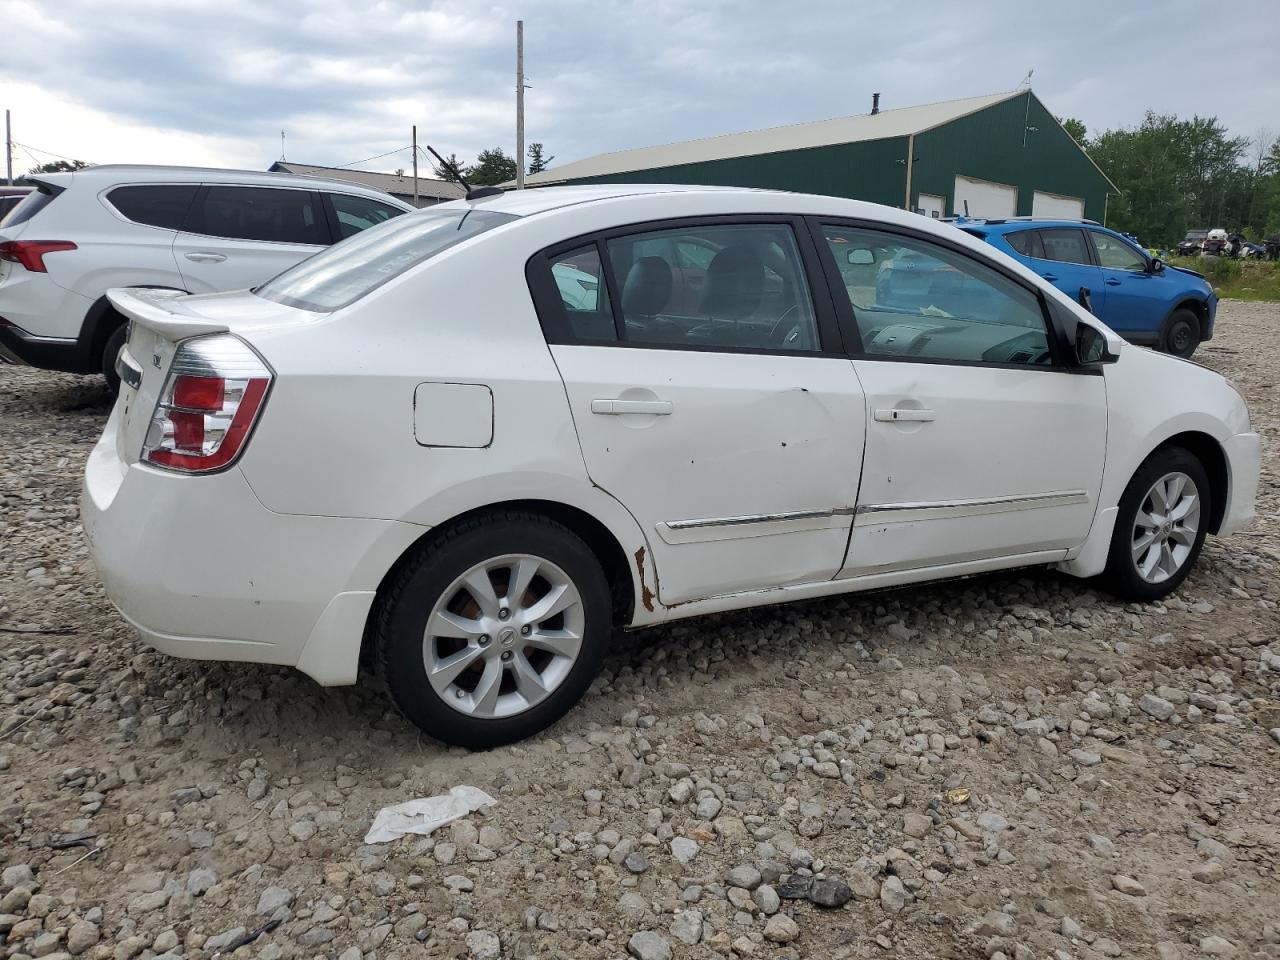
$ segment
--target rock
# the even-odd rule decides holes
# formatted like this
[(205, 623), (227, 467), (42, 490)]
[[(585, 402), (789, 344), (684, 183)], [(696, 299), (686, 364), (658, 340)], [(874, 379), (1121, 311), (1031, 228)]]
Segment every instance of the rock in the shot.
[(444, 885), (450, 890), (454, 892), (470, 892), (474, 890), (474, 882), (468, 877), (461, 875), (451, 875), (443, 879)]
[(725, 882), (730, 886), (753, 891), (762, 881), (761, 872), (754, 867), (749, 865), (741, 865), (731, 869), (725, 876)]
[(789, 943), (798, 937), (800, 932), (799, 927), (794, 920), (785, 914), (779, 913), (769, 918), (764, 929), (764, 936), (766, 940), (775, 943)]
[(186, 882), (186, 890), (196, 896), (203, 895), (217, 883), (217, 875), (213, 870), (201, 867), (191, 871)]
[(1229, 957), (1236, 955), (1236, 947), (1234, 943), (1218, 935), (1212, 935), (1199, 940), (1199, 949), (1204, 953), (1211, 956)]
[(202, 947), (207, 954), (222, 952), (234, 943), (238, 942), (246, 934), (246, 927), (235, 927), (209, 938)]
[(255, 913), (259, 915), (269, 915), (274, 913), (277, 909), (291, 905), (295, 896), (294, 892), (279, 886), (269, 886), (260, 894)]
[(970, 930), (978, 936), (985, 937), (999, 936), (1004, 937), (1010, 937), (1017, 931), (1014, 917), (1002, 911), (990, 911), (980, 920), (975, 923)]
[(100, 930), (95, 924), (82, 920), (73, 924), (67, 934), (67, 951), (74, 956), (78, 956), (97, 944), (100, 938)]
[(839, 878), (832, 877), (813, 880), (808, 893), (808, 899), (818, 906), (825, 908), (838, 908), (847, 903), (853, 896), (853, 892), (850, 886)]
[(648, 870), (649, 865), (647, 860), (642, 852), (636, 850), (627, 855), (623, 862), (625, 867), (631, 872), (635, 874), (640, 874)]
[(619, 898), (617, 908), (620, 913), (634, 922), (640, 921), (649, 911), (649, 906), (644, 897), (634, 891), (628, 891)]
[(1077, 748), (1069, 751), (1068, 756), (1078, 764), (1082, 766), (1094, 766), (1102, 763), (1102, 758), (1100, 754)]
[(670, 929), (671, 935), (686, 945), (695, 945), (702, 939), (703, 923), (702, 911), (691, 909), (676, 912), (671, 923)]
[(813, 877), (793, 875), (776, 886), (775, 890), (781, 900), (799, 900), (808, 898), (813, 882)]
[(977, 816), (976, 821), (978, 827), (985, 831), (993, 833), (1003, 832), (1009, 828), (1009, 822), (1001, 815), (993, 811), (985, 811)]
[(1129, 896), (1140, 897), (1146, 896), (1147, 891), (1136, 879), (1122, 874), (1117, 874), (1112, 876), (1111, 880), (1113, 888), (1118, 891)]
[(16, 864), (6, 867), (0, 874), (0, 885), (7, 887), (14, 887), (34, 883), (35, 878), (31, 867), (26, 864)]
[(671, 840), (671, 850), (673, 858), (683, 865), (689, 864), (698, 854), (700, 847), (697, 841), (684, 837), (676, 837)]
[(1215, 883), (1225, 878), (1225, 869), (1222, 863), (1214, 858), (1192, 868), (1191, 873), (1192, 879), (1205, 884)]
[(1083, 928), (1078, 922), (1071, 918), (1064, 916), (1061, 921), (1060, 928), (1060, 934), (1064, 937), (1071, 939), (1082, 937), (1083, 932)]
[(1136, 705), (1140, 710), (1158, 720), (1167, 721), (1174, 715), (1175, 709), (1174, 705), (1164, 698), (1148, 693), (1139, 698)]
[(933, 820), (927, 816), (916, 813), (909, 813), (904, 816), (903, 832), (914, 838), (921, 839), (933, 829)]
[(672, 960), (673, 954), (671, 946), (665, 937), (655, 931), (648, 930), (635, 932), (628, 941), (627, 949), (631, 956), (639, 960)]
[(470, 956), (476, 960), (497, 960), (501, 955), (501, 944), (498, 936), (490, 931), (482, 930), (475, 930), (468, 933), (464, 939)]
[(890, 913), (897, 913), (904, 909), (907, 904), (907, 894), (900, 879), (895, 875), (890, 875), (880, 884), (879, 896), (883, 908)]
[(762, 884), (751, 893), (751, 901), (766, 915), (771, 915), (777, 912), (780, 907), (780, 897), (774, 888), (767, 884)]

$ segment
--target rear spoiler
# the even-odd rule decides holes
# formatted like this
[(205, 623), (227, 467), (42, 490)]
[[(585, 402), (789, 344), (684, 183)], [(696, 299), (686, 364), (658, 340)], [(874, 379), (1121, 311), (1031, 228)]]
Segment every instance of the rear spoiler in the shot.
[(107, 291), (107, 297), (113, 306), (130, 320), (147, 328), (174, 342), (202, 335), (228, 332), (230, 328), (226, 324), (205, 319), (180, 309), (179, 299), (188, 296), (183, 291), (151, 288), (115, 288)]

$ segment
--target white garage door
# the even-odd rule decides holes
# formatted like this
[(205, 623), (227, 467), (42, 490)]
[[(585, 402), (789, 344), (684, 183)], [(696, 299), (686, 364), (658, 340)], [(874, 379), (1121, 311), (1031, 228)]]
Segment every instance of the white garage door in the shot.
[(1017, 200), (1017, 191), (1016, 187), (981, 180), (957, 175), (955, 179), (953, 214), (977, 218), (995, 219), (1012, 217), (1016, 214)]
[(1033, 195), (1032, 215), (1037, 218), (1054, 219), (1084, 219), (1084, 200), (1080, 198), (1035, 191)]

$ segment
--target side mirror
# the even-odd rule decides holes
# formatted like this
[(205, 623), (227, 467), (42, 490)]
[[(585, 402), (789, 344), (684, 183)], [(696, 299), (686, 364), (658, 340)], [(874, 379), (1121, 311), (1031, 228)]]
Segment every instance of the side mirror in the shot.
[(1152, 274), (1159, 274), (1164, 272), (1165, 265), (1162, 259), (1158, 257), (1154, 257), (1150, 262), (1149, 267), (1149, 272)]
[(1077, 365), (1085, 367), (1118, 362), (1119, 356), (1110, 350), (1106, 337), (1094, 327), (1085, 323), (1079, 323), (1076, 328), (1075, 341), (1075, 351)]
[(863, 266), (875, 264), (875, 256), (872, 250), (868, 248), (854, 248), (847, 251), (847, 263), (850, 265), (856, 265)]

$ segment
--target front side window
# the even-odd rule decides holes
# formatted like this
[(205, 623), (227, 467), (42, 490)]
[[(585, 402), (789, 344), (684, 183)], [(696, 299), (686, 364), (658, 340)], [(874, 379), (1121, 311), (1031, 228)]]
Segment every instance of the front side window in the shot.
[(790, 227), (778, 224), (698, 225), (607, 239), (604, 245), (618, 300), (612, 307), (620, 317), (619, 334), (625, 342), (645, 346), (809, 352), (821, 350), (814, 308), (795, 237)]
[(1143, 272), (1148, 268), (1146, 258), (1124, 241), (1103, 231), (1091, 230), (1090, 233), (1097, 251), (1100, 265), (1105, 268), (1124, 271)]
[(318, 204), (318, 194), (305, 190), (215, 185), (209, 187), (190, 231), (213, 237), (291, 244), (325, 245), (331, 240)]
[(329, 195), (336, 218), (339, 239), (345, 239), (362, 231), (406, 212), (396, 207), (366, 197), (336, 193)]
[(1044, 314), (1038, 296), (993, 269), (948, 248), (917, 238), (826, 224), (822, 229), (852, 307), (865, 355), (890, 359), (915, 359), (978, 363), (1046, 365), (1052, 362)]
[(1093, 265), (1083, 230), (1073, 228), (1054, 228), (1039, 231), (1045, 259), (1054, 261), (1087, 265)]
[(513, 220), (514, 216), (493, 211), (454, 208), (450, 209), (425, 209), (408, 216), (398, 217), (375, 228), (361, 232), (299, 263), (258, 288), (256, 294), (266, 299), (307, 310), (326, 312), (345, 307), (383, 284), (454, 245)]
[(123, 185), (111, 190), (107, 197), (113, 207), (123, 216), (132, 222), (176, 231), (182, 229), (198, 188), (197, 184)]

